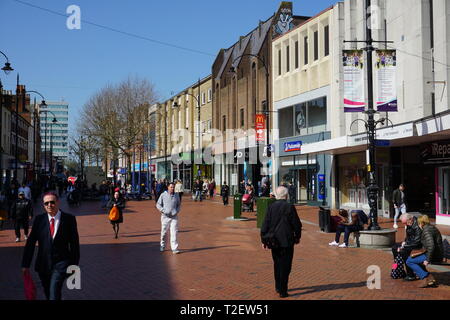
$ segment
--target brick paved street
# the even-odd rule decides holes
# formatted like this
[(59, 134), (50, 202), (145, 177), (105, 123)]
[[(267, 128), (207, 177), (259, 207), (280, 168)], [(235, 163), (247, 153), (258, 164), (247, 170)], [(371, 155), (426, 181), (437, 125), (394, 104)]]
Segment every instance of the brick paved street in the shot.
[[(100, 202), (85, 202), (78, 208), (68, 208), (63, 202), (63, 210), (76, 214), (81, 244), (81, 290), (63, 290), (64, 299), (149, 299), (230, 300), (279, 299), (274, 290), (272, 262), (270, 251), (264, 251), (259, 244), (259, 231), (256, 227), (256, 218), (253, 213), (244, 213), (250, 221), (232, 221), (225, 218), (232, 216), (232, 206), (224, 207), (217, 201), (193, 202), (185, 197), (182, 204), (179, 239), (182, 254), (174, 255), (169, 251), (159, 253), (160, 216), (154, 206), (154, 201), (128, 201), (118, 240), (113, 239), (113, 232), (105, 211), (100, 208)], [(327, 246), (335, 235), (321, 233), (317, 225), (317, 208), (297, 207), (303, 226), (302, 242), (296, 248), (289, 286), (290, 300), (301, 299), (331, 300), (369, 299), (450, 299), (450, 267), (433, 274), (444, 284), (434, 289), (417, 289), (417, 282), (405, 282), (389, 278), (393, 255), (387, 251), (356, 248), (340, 249)], [(0, 258), (2, 271), (0, 275), (0, 300), (23, 299), (23, 288), (21, 280), (20, 265), (24, 242), (14, 243), (14, 230), (1, 230), (0, 235)], [(368, 278), (367, 269), (369, 265), (379, 265), (382, 276), (380, 290), (369, 290), (365, 284)], [(404, 238), (404, 230), (399, 227), (398, 241)], [(385, 227), (390, 227), (393, 222), (380, 223)], [(42, 289), (37, 298), (43, 299)], [(33, 279), (38, 280), (37, 274), (33, 273)]]

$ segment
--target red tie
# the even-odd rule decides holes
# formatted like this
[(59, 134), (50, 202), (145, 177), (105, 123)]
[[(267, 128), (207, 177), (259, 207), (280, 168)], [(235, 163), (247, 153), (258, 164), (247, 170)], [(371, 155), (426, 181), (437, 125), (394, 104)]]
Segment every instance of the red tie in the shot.
[(50, 230), (51, 236), (53, 239), (55, 224), (54, 226), (55, 220), (54, 218), (51, 218), (50, 226)]

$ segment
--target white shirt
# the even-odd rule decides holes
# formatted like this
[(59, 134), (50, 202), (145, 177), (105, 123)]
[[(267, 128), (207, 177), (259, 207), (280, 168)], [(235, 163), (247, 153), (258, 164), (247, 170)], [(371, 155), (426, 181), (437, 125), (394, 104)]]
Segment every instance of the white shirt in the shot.
[(50, 226), (51, 224), (51, 219), (53, 218), (55, 219), (55, 226), (54, 230), (53, 239), (54, 239), (56, 235), (60, 224), (61, 216), (61, 212), (59, 209), (57, 213), (54, 218), (53, 216), (52, 218), (52, 216), (48, 214), (49, 224)]

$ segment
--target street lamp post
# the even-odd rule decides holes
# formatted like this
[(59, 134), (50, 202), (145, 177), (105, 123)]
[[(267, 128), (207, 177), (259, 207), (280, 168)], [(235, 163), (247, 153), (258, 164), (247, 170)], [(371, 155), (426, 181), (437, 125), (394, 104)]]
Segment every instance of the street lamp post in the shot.
[(361, 121), (365, 123), (366, 132), (368, 137), (368, 151), (369, 163), (367, 169), (369, 177), (367, 188), (367, 193), (370, 210), (370, 221), (369, 230), (379, 230), (381, 229), (378, 223), (378, 194), (379, 188), (376, 179), (376, 163), (375, 159), (376, 137), (376, 128), (378, 124), (384, 125), (385, 121), (390, 121), (389, 119), (383, 118), (375, 121), (374, 116), (378, 112), (374, 110), (373, 93), (373, 76), (372, 53), (375, 49), (372, 44), (376, 42), (391, 43), (393, 41), (374, 41), (372, 37), (372, 30), (368, 23), (371, 21), (371, 0), (365, 0), (365, 4), (366, 14), (365, 18), (366, 24), (366, 40), (362, 41), (344, 41), (344, 43), (351, 42), (361, 42), (366, 44), (366, 47), (362, 49), (367, 53), (366, 59), (368, 84), (368, 109), (363, 113), (366, 113), (368, 117), (367, 121), (361, 119), (357, 119), (351, 123), (351, 127), (356, 121)]
[[(56, 122), (56, 117), (52, 111), (48, 110), (44, 109), (46, 110), (40, 110), (39, 113), (44, 112), (45, 112), (45, 135), (44, 154), (44, 168), (46, 173), (47, 171), (47, 129), (48, 125), (47, 121), (48, 117), (48, 112), (50, 112), (54, 117), (54, 119), (52, 121), (53, 123)], [(43, 101), (43, 105), (46, 106), (45, 101)]]
[[(2, 127), (3, 121), (3, 88), (2, 83), (0, 78), (0, 190), (2, 189), (3, 181), (3, 156), (2, 139), (3, 133), (2, 135), (3, 125)], [(0, 50), (0, 54), (2, 54), (6, 59), (5, 66), (1, 68), (7, 75), (13, 70), (10, 65), (8, 57), (2, 52)]]

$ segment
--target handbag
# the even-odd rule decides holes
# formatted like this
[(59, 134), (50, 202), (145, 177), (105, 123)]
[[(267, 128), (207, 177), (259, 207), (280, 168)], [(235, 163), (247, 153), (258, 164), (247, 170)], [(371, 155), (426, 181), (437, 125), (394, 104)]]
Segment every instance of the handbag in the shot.
[(425, 253), (426, 253), (426, 249), (415, 249), (411, 251), (410, 256), (411, 258), (415, 258)]
[(277, 237), (276, 239), (276, 234), (278, 230), (285, 215), (283, 214), (275, 228), (274, 231), (266, 233), (265, 235), (261, 236), (261, 240), (262, 242), (267, 248), (272, 249), (276, 249), (279, 247), (279, 243)]
[(401, 255), (399, 254), (395, 257), (394, 262), (394, 263), (391, 268), (391, 278), (396, 279), (406, 278), (406, 273), (404, 267), (404, 261)]
[(109, 220), (112, 221), (116, 221), (118, 220), (120, 216), (119, 215), (119, 211), (117, 207), (115, 206), (113, 207), (112, 208), (109, 213)]
[(36, 287), (31, 276), (30, 272), (26, 272), (23, 276), (24, 284), (25, 296), (27, 300), (35, 300), (36, 298)]

